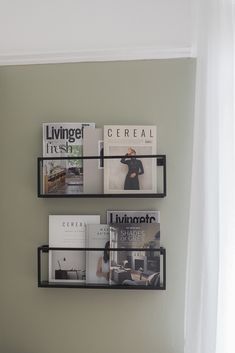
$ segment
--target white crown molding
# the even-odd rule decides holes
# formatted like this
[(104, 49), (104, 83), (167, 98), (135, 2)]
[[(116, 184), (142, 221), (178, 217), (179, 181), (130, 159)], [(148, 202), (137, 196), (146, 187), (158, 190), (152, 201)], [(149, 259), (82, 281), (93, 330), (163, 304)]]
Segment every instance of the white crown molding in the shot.
[(181, 58), (187, 58), (194, 57), (194, 55), (191, 47), (175, 48), (148, 48), (144, 47), (144, 48), (125, 49), (125, 48), (101, 50), (92, 50), (72, 52), (55, 52), (33, 53), (9, 54), (0, 53), (0, 66), (19, 65), (41, 64), (64, 63), (87, 62), (121, 61), (138, 60), (166, 59)]

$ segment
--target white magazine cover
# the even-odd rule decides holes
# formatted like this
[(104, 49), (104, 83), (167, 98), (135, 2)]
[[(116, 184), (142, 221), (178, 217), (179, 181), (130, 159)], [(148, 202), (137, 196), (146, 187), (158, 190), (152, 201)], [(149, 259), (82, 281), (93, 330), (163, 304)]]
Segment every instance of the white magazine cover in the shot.
[(119, 156), (122, 158), (112, 158), (104, 159), (104, 193), (118, 194), (145, 193), (156, 193), (157, 187), (156, 158), (141, 158), (141, 155), (156, 155), (156, 126), (150, 125), (134, 126), (136, 125), (104, 125), (104, 156)]
[(115, 210), (107, 210), (107, 224), (116, 223), (160, 223), (160, 211), (152, 210), (135, 211)]
[(109, 270), (110, 266), (109, 261), (109, 254), (108, 250), (110, 246), (110, 229), (109, 225), (105, 224), (88, 224), (86, 228), (87, 228), (87, 238), (86, 236), (87, 244), (87, 248), (99, 248), (103, 250), (99, 251), (87, 251), (86, 258), (86, 282), (89, 283), (105, 284), (109, 284)]
[[(100, 215), (49, 215), (49, 247), (82, 248), (86, 248), (86, 224), (100, 224)], [(86, 282), (86, 251), (60, 250), (49, 250), (49, 282)]]
[[(72, 123), (56, 122), (51, 123), (43, 123), (43, 157), (83, 157), (83, 133), (84, 127), (88, 126), (94, 128), (96, 124), (92, 123), (84, 123), (76, 122)], [(83, 193), (83, 161), (79, 159), (77, 160), (53, 160), (43, 161), (43, 181), (42, 186), (44, 194), (79, 194)]]

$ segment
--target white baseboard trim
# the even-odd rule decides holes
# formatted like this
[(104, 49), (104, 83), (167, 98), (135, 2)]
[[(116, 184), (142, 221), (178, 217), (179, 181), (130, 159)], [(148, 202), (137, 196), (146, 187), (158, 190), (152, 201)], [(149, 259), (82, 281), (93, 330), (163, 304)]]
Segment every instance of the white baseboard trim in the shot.
[(91, 62), (121, 61), (140, 60), (166, 59), (183, 58), (187, 58), (194, 57), (193, 52), (191, 47), (185, 47), (181, 48), (139, 48), (127, 49), (123, 48), (119, 49), (95, 50), (72, 52), (57, 52), (33, 53), (11, 54), (0, 54), (0, 66), (17, 65), (43, 64), (62, 63)]

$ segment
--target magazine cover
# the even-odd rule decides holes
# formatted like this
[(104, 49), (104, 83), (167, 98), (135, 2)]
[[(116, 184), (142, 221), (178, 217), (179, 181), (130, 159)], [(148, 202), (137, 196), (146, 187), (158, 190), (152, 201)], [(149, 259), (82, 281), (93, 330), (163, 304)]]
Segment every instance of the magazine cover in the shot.
[[(99, 159), (84, 159), (83, 163), (84, 171), (84, 194), (98, 194), (103, 193), (103, 158)], [(103, 128), (95, 128), (85, 127), (84, 131), (83, 150), (84, 156), (98, 156), (102, 157), (104, 152), (103, 149)]]
[(156, 158), (142, 158), (137, 156), (146, 155), (156, 155), (156, 126), (136, 126), (114, 125), (104, 125), (104, 156), (122, 156), (122, 158), (104, 159), (104, 193), (155, 193), (157, 184), (156, 177)]
[(118, 223), (160, 223), (160, 211), (134, 211), (114, 210), (107, 210), (107, 224)]
[[(64, 247), (68, 248), (85, 247), (86, 243), (85, 239), (86, 235), (86, 224), (100, 224), (100, 215), (49, 215), (49, 247)], [(85, 282), (86, 278), (86, 255), (85, 251), (59, 250), (51, 250), (49, 253), (49, 281), (54, 282)]]
[(108, 250), (110, 246), (110, 229), (109, 225), (105, 224), (88, 224), (86, 228), (87, 229), (86, 238), (87, 247), (92, 248), (101, 248), (105, 250), (99, 251), (87, 251), (86, 258), (86, 283), (100, 283), (109, 284), (109, 273), (110, 267), (109, 258), (109, 254)]
[[(95, 127), (95, 123), (43, 123), (43, 157), (79, 157), (83, 156), (83, 131), (85, 126)], [(43, 193), (45, 194), (49, 193), (54, 194), (78, 194), (83, 193), (83, 160), (49, 160), (47, 161), (43, 161)]]
[[(125, 250), (121, 251), (110, 251), (110, 284), (120, 284), (133, 286), (138, 285), (151, 286), (156, 287), (160, 286), (160, 253), (152, 250), (160, 247), (160, 223), (153, 223), (149, 224), (143, 223), (134, 224), (128, 223), (123, 223), (121, 224), (110, 224), (110, 248), (140, 248), (140, 250), (136, 251)], [(141, 250), (141, 248), (148, 248), (150, 250)]]

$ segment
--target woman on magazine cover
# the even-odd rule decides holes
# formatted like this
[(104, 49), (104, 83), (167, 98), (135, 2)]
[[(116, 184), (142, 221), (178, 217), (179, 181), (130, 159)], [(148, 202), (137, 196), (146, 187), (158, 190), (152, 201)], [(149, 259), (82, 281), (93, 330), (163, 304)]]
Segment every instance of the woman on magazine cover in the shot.
[(138, 176), (144, 174), (144, 169), (141, 160), (136, 159), (136, 152), (133, 148), (129, 147), (128, 149), (128, 153), (121, 159), (121, 163), (126, 164), (128, 167), (128, 171), (125, 179), (124, 186), (124, 190), (138, 190), (140, 189)]
[(96, 276), (98, 277), (102, 277), (109, 281), (109, 273), (110, 269), (109, 262), (109, 253), (108, 249), (110, 248), (110, 243), (108, 240), (105, 245), (105, 248), (103, 256), (100, 256), (98, 260), (97, 267)]

